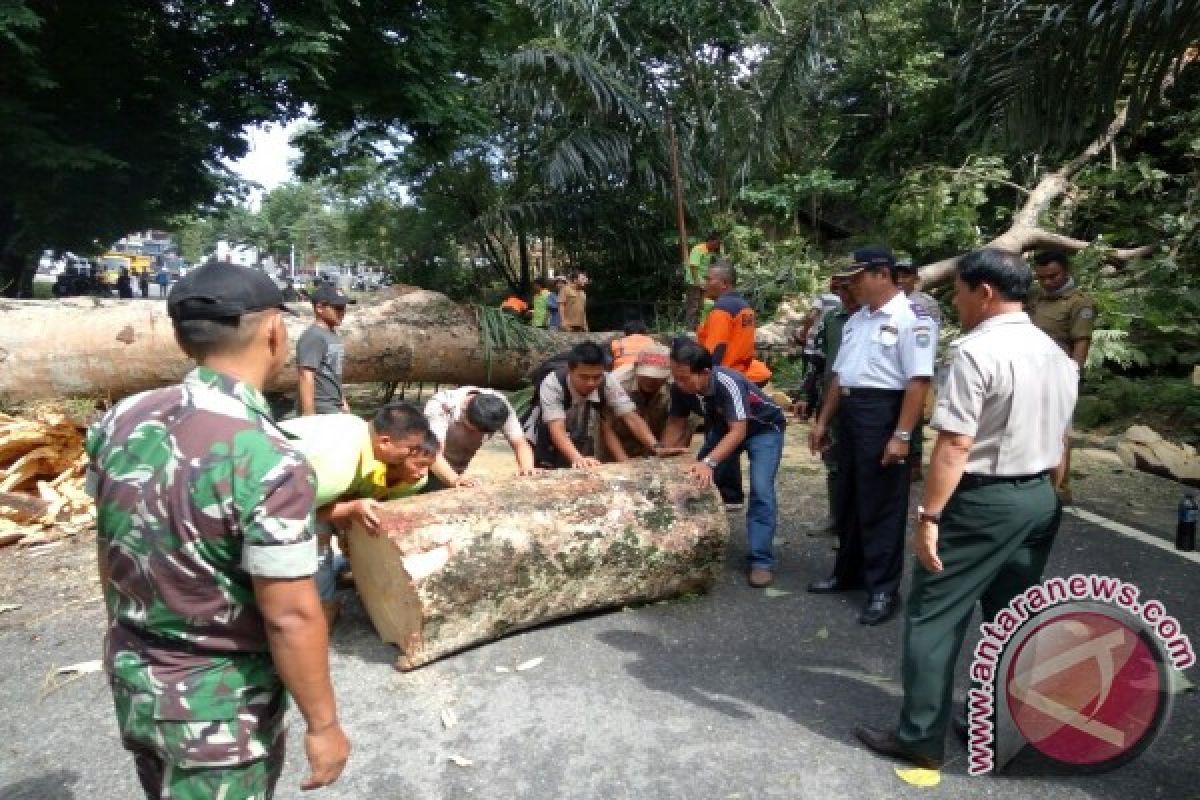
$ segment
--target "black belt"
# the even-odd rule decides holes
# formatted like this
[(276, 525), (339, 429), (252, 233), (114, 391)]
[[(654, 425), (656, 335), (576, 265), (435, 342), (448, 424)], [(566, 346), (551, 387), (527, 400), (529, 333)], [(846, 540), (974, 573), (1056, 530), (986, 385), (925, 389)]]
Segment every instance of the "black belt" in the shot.
[(1044, 471), (1035, 474), (1012, 476), (995, 476), (965, 473), (962, 477), (958, 489), (969, 489), (998, 484), (1018, 484), (1041, 480), (1047, 477), (1048, 472)]
[(905, 389), (860, 388), (850, 387), (840, 387), (840, 392), (842, 396), (847, 397), (853, 396), (858, 397), (892, 397), (904, 395)]

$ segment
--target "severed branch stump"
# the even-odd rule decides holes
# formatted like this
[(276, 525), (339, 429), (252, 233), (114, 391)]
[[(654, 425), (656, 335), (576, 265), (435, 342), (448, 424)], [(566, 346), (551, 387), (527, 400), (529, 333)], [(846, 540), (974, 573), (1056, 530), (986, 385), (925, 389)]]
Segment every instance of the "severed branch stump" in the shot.
[(722, 569), (729, 527), (716, 489), (699, 490), (684, 476), (685, 461), (638, 461), (591, 470), (557, 471), (533, 478), (505, 480), (474, 489), (448, 490), (387, 503), (381, 520), (385, 534), (374, 538), (358, 528), (350, 532), (349, 555), (358, 592), (380, 637), (402, 649), (395, 668), (404, 671), (511, 632), (579, 613), (710, 590)]

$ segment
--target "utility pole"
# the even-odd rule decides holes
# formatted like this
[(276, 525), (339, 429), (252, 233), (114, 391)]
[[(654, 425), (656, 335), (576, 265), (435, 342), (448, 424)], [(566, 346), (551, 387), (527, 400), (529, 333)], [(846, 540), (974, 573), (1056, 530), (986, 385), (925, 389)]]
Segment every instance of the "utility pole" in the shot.
[(668, 108), (666, 112), (666, 120), (669, 136), (673, 186), (675, 197), (676, 213), (679, 236), (679, 243), (681, 263), (686, 271), (689, 260), (682, 183), (679, 162), (678, 148), (672, 114)]

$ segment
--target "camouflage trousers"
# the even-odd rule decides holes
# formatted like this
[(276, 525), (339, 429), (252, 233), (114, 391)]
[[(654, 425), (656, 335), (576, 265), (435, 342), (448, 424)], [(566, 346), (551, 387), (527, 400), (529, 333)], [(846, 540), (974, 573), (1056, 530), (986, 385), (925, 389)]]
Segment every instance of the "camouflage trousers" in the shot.
[(113, 691), (117, 719), (123, 745), (134, 757), (138, 776), (148, 800), (269, 800), (273, 795), (284, 762), (286, 695), (281, 691), (264, 691), (250, 697), (233, 718), (218, 720), (186, 720), (160, 719), (158, 697), (114, 684)]

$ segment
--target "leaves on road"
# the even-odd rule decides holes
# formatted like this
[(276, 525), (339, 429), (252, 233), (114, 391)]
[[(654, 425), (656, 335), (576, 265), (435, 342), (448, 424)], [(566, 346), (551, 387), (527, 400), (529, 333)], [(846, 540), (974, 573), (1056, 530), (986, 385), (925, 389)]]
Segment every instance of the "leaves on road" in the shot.
[(900, 768), (898, 767), (894, 769), (897, 776), (910, 785), (922, 788), (931, 788), (940, 784), (941, 778), (941, 774), (939, 770), (926, 769), (922, 768)]
[(87, 674), (100, 671), (104, 668), (101, 660), (95, 659), (74, 664), (58, 668), (55, 673), (60, 675), (67, 674)]

